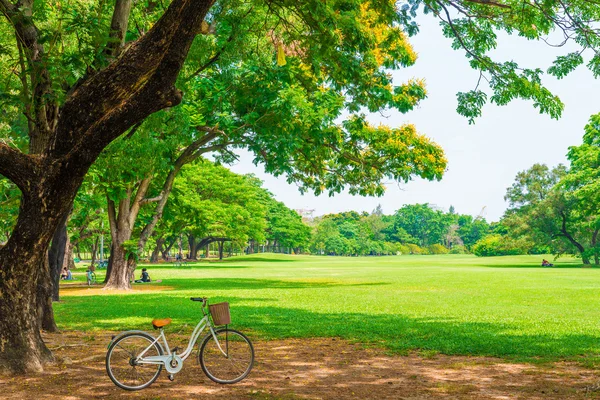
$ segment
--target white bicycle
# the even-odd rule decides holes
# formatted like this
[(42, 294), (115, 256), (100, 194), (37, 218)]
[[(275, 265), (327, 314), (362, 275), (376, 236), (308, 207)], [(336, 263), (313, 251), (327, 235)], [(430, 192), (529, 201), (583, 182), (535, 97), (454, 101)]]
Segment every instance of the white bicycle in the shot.
[(170, 349), (163, 328), (171, 323), (171, 318), (152, 320), (153, 328), (161, 331), (157, 338), (143, 331), (132, 330), (124, 332), (114, 337), (109, 344), (106, 359), (106, 368), (108, 375), (114, 384), (125, 390), (139, 390), (150, 386), (159, 376), (163, 368), (169, 373), (168, 378), (173, 381), (174, 375), (182, 370), (184, 361), (190, 356), (198, 339), (205, 328), (209, 327), (209, 332), (203, 339), (199, 346), (198, 360), (205, 374), (216, 383), (230, 384), (242, 381), (250, 372), (254, 362), (254, 350), (251, 341), (241, 332), (223, 327), (215, 329), (216, 325), (227, 325), (231, 322), (228, 303), (220, 303), (209, 306), (207, 311), (207, 298), (191, 298), (192, 301), (202, 302), (201, 308), (203, 317), (194, 329), (187, 347), (183, 353), (177, 354), (178, 348)]

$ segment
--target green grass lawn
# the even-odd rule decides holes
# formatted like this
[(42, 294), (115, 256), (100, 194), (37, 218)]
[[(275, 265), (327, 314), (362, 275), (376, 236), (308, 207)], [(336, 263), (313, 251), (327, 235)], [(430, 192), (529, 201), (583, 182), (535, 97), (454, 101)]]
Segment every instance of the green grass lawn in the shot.
[[(231, 304), (233, 324), (256, 338), (317, 337), (338, 337), (385, 348), (396, 354), (416, 350), (425, 355), (435, 354), (488, 355), (528, 361), (578, 360), (587, 363), (600, 362), (600, 269), (584, 268), (574, 259), (559, 259), (554, 268), (540, 268), (542, 256), (526, 256), (482, 258), (466, 255), (377, 257), (358, 258), (270, 255), (261, 255), (234, 258), (220, 262), (202, 262), (185, 269), (175, 269), (169, 264), (148, 266), (152, 279), (163, 279), (162, 283), (152, 285), (171, 287), (162, 291), (135, 291), (130, 294), (116, 294), (95, 289), (89, 291), (100, 295), (69, 295), (65, 289), (61, 302), (55, 304), (57, 322), (62, 329), (85, 330), (121, 330), (137, 328), (151, 330), (150, 320), (154, 317), (172, 317), (174, 322), (167, 331), (181, 331), (181, 325), (187, 324), (189, 332), (199, 317), (198, 303), (189, 302), (189, 296), (207, 296), (214, 302), (226, 300)], [(83, 272), (77, 272), (76, 279), (84, 280)]]

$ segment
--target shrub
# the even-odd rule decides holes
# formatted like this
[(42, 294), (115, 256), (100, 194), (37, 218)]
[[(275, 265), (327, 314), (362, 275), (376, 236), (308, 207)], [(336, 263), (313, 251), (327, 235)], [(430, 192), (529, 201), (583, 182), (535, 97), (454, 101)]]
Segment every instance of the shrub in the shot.
[(448, 254), (449, 252), (449, 250), (444, 246), (440, 244), (434, 244), (429, 246), (428, 245), (428, 250), (429, 254)]
[(415, 244), (408, 244), (406, 245), (409, 249), (410, 254), (428, 254), (428, 252), (426, 248), (423, 248)]
[(411, 252), (409, 246), (403, 244), (399, 244), (397, 247), (397, 251), (401, 252), (400, 253), (400, 254), (405, 255), (411, 254)]
[(451, 254), (467, 254), (468, 252), (465, 246), (461, 245), (456, 245), (452, 247), (449, 252)]
[(523, 254), (527, 254), (527, 248), (524, 248), (524, 244), (504, 236), (496, 234), (492, 234), (485, 237), (476, 242), (471, 249), (474, 255), (483, 257), (490, 256), (516, 255)]

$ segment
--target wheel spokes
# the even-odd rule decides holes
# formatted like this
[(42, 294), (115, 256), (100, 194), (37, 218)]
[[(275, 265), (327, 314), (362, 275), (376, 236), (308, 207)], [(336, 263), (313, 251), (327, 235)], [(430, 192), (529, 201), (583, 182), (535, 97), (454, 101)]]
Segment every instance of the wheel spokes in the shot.
[(153, 341), (148, 337), (136, 335), (122, 337), (109, 351), (107, 358), (107, 369), (111, 378), (117, 385), (127, 389), (140, 389), (147, 386), (154, 381), (160, 372), (162, 366), (155, 364), (138, 364), (135, 361), (141, 353), (145, 351), (144, 357), (157, 356), (161, 354), (158, 345), (152, 345)]

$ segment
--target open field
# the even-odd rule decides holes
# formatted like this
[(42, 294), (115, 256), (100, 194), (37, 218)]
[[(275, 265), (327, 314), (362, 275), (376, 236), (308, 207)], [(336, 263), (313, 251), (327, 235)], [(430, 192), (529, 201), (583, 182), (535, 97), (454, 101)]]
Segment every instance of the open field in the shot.
[[(64, 398), (79, 400), (115, 398), (132, 399), (245, 399), (250, 400), (341, 399), (579, 399), (600, 398), (600, 374), (594, 368), (600, 360), (600, 313), (598, 305), (600, 269), (582, 268), (575, 259), (559, 260), (554, 268), (541, 268), (541, 256), (478, 258), (471, 256), (414, 256), (358, 258), (257, 255), (216, 262), (204, 262), (178, 269), (169, 264), (147, 266), (152, 278), (163, 282), (135, 285), (133, 291), (121, 293), (83, 286), (84, 268), (75, 273), (76, 281), (62, 283), (62, 301), (54, 306), (61, 333), (43, 335), (58, 360), (41, 374), (24, 377), (0, 376), (0, 389), (5, 399), (36, 400)], [(172, 317), (175, 323), (167, 327), (171, 346), (183, 346), (198, 317), (198, 305), (187, 298), (200, 295), (231, 302), (234, 326), (247, 332), (256, 345), (256, 364), (249, 377), (236, 385), (217, 385), (204, 376), (196, 360), (190, 360), (172, 383), (163, 374), (151, 387), (139, 392), (124, 392), (111, 383), (103, 367), (109, 337), (119, 330), (138, 328), (151, 331), (151, 317)]]
[[(559, 259), (554, 268), (540, 268), (541, 256), (482, 258), (458, 255), (427, 256), (373, 257), (362, 258), (261, 255), (231, 258), (223, 262), (202, 262), (185, 269), (175, 269), (169, 264), (148, 266), (152, 279), (162, 279), (162, 283), (139, 285), (130, 294), (115, 294), (95, 288), (64, 288), (61, 302), (55, 306), (57, 320), (61, 329), (88, 331), (149, 328), (152, 317), (171, 317), (175, 321), (167, 330), (179, 332), (185, 324), (188, 330), (198, 319), (198, 306), (187, 299), (191, 296), (207, 296), (213, 301), (227, 300), (231, 303), (233, 324), (251, 335), (253, 339), (275, 339), (321, 337), (335, 337), (384, 349), (391, 354), (407, 354), (414, 351), (426, 358), (436, 354), (490, 356), (521, 362), (570, 360), (590, 366), (600, 361), (600, 308), (598, 302), (600, 291), (600, 269), (582, 268), (575, 259)], [(83, 280), (83, 273), (76, 273), (78, 279)]]

